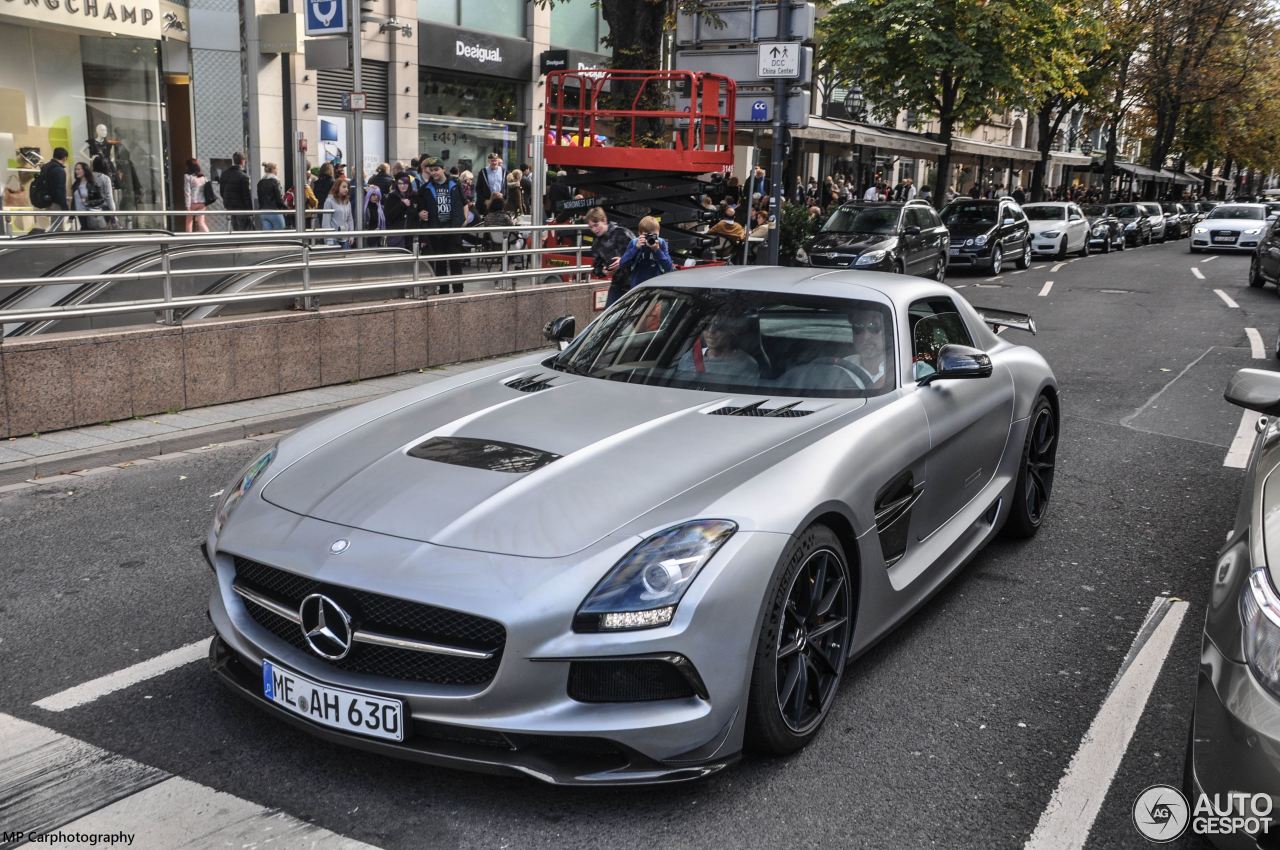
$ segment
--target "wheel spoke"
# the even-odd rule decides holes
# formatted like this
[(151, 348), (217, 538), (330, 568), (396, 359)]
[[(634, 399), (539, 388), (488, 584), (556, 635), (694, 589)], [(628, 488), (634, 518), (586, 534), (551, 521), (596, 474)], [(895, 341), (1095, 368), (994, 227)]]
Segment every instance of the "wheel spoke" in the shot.
[(838, 675), (838, 671), (835, 664), (828, 656), (826, 652), (819, 649), (815, 649), (814, 654), (817, 658), (821, 660), (829, 672), (830, 675)]
[(800, 641), (794, 638), (791, 642), (779, 648), (777, 656), (779, 661), (780, 661), (796, 653), (800, 648)]
[(810, 620), (818, 614), (817, 608), (823, 596), (826, 582), (828, 561), (830, 556), (824, 553), (815, 573), (808, 601), (808, 619)]
[(793, 698), (794, 705), (792, 711), (793, 718), (797, 724), (803, 723), (804, 707), (807, 698), (807, 692), (809, 688), (809, 672), (807, 659), (801, 654), (797, 659), (797, 682), (795, 686)]
[(815, 612), (817, 616), (825, 616), (830, 610), (840, 592), (843, 588), (845, 579), (843, 573), (839, 572), (836, 577), (830, 588), (822, 599)]
[(788, 666), (787, 674), (779, 694), (779, 701), (780, 705), (785, 707), (791, 700), (799, 680), (803, 666), (803, 662), (800, 657), (796, 657)]
[(803, 624), (804, 620), (799, 614), (797, 610), (794, 598), (789, 598), (784, 609), (784, 617), (789, 618), (794, 625), (798, 627)]
[(816, 640), (820, 637), (834, 630), (843, 626), (848, 619), (844, 617), (838, 617), (827, 622), (810, 631), (807, 639), (811, 642)]

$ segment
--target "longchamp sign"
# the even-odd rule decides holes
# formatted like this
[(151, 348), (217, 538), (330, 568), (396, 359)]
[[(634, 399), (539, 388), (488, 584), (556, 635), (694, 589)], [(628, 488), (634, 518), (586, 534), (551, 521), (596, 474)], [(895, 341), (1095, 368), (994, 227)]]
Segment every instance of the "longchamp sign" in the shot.
[(69, 27), (92, 33), (121, 35), (158, 40), (161, 36), (161, 22), (159, 14), (159, 0), (0, 0), (0, 17), (15, 19), (27, 24)]

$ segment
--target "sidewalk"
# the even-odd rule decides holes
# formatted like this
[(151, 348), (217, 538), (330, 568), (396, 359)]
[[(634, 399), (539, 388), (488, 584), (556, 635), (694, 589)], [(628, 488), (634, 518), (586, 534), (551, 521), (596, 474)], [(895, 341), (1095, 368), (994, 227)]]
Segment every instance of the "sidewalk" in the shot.
[(531, 351), (514, 356), (453, 364), (448, 366), (250, 400), (11, 439), (0, 441), (0, 493), (22, 482), (43, 483), (55, 476), (245, 439), (257, 435), (291, 430), (339, 409), (465, 372), (478, 367), (526, 357)]

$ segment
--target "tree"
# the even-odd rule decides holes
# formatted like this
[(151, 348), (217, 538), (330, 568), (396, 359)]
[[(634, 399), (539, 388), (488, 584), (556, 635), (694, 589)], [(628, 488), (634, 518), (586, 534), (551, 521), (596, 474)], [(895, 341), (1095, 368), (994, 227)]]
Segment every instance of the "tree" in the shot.
[(1069, 47), (1070, 19), (1074, 5), (1017, 0), (851, 0), (834, 7), (821, 25), (823, 56), (843, 78), (858, 79), (878, 118), (889, 118), (908, 108), (939, 122), (938, 138), (946, 147), (940, 158), (934, 188), (935, 203), (944, 203), (949, 183), (954, 128), (981, 124), (997, 109), (1027, 101), (1028, 84), (1053, 78), (1052, 66)]

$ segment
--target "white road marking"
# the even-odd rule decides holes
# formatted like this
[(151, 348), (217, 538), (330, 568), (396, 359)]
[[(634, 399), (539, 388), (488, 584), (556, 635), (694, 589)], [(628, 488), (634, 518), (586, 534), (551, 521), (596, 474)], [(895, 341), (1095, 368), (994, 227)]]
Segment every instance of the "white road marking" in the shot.
[(1022, 270), (1015, 271), (1011, 274), (1021, 274), (1025, 273), (1031, 269), (1024, 269)]
[(1215, 256), (1211, 256), (1200, 260), (1199, 263), (1207, 263), (1215, 260), (1219, 257)]
[(1024, 850), (1077, 850), (1083, 848), (1140, 719), (1188, 607), (1187, 602), (1164, 597), (1155, 600), (1108, 694), (1054, 792), (1035, 829), (1024, 846)]
[(1043, 286), (1038, 295), (1043, 297), (1048, 295), (1053, 285), (1054, 281), (1049, 279)]
[(959, 284), (961, 285), (956, 285), (952, 288), (959, 289), (964, 288), (969, 285), (965, 284)]
[(1061, 262), (1054, 265), (1050, 270), (1051, 273), (1055, 273), (1066, 264)]
[(1259, 331), (1255, 328), (1244, 328), (1250, 343), (1252, 357), (1256, 359), (1266, 359), (1265, 347)]
[(1238, 309), (1239, 305), (1233, 300), (1221, 289), (1215, 289), (1214, 291), (1224, 302), (1229, 308)]
[(130, 833), (142, 839), (135, 846), (177, 848), (257, 847), (264, 845), (350, 850), (366, 850), (372, 847), (285, 814), (193, 782), (10, 715), (0, 714), (0, 775), (4, 775), (5, 815), (21, 823), (29, 838), (58, 830), (71, 833)]
[(1192, 274), (1199, 280), (1205, 280), (1205, 277), (1198, 268), (1193, 266), (1191, 269)]
[(59, 712), (72, 709), (205, 657), (208, 653), (209, 639), (206, 638), (139, 663), (124, 669), (73, 687), (35, 702), (35, 706), (51, 712)]
[(1243, 469), (1247, 466), (1256, 435), (1256, 424), (1259, 414), (1253, 411), (1245, 410), (1222, 466), (1229, 468)]
[(994, 276), (984, 279), (985, 282), (989, 282), (994, 281), (999, 279), (999, 275)]

